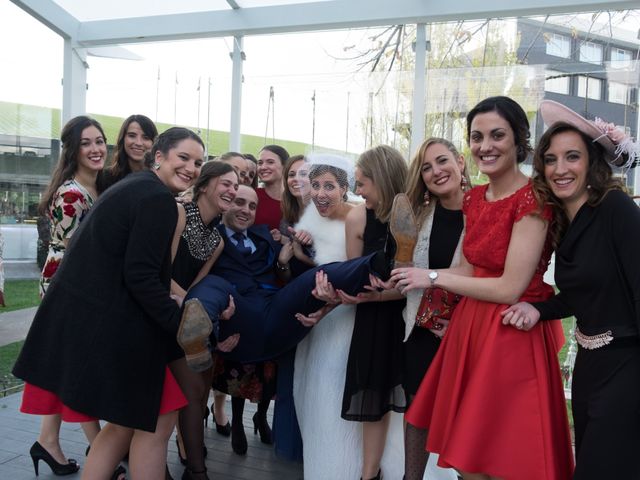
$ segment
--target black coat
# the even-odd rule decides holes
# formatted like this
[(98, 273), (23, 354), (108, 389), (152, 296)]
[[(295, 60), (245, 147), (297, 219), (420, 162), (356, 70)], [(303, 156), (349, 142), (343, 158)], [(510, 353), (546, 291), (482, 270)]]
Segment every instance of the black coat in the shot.
[(595, 335), (612, 329), (614, 336), (637, 336), (640, 331), (640, 209), (625, 192), (614, 190), (607, 193), (603, 200), (595, 207), (584, 204), (579, 210), (567, 230), (556, 252), (555, 281), (561, 292), (547, 301), (533, 304), (540, 311), (542, 319), (564, 318), (575, 314), (580, 330), (587, 335)]
[(24, 345), (13, 371), (16, 376), (34, 385), (57, 394), (65, 405), (85, 414), (125, 426), (154, 432), (157, 420), (167, 360), (166, 346), (170, 337), (175, 338), (181, 309), (170, 299), (171, 243), (177, 221), (176, 203), (170, 192), (153, 172), (142, 172), (129, 176), (111, 188), (100, 197), (76, 232), (36, 314)]

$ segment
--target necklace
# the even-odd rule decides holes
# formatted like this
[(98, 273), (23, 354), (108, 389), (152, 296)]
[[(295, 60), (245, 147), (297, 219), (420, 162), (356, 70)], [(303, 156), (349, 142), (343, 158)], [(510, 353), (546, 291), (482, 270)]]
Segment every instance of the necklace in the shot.
[(202, 261), (206, 261), (211, 255), (220, 243), (221, 237), (217, 229), (205, 225), (202, 221), (199, 210), (195, 201), (184, 205), (186, 213), (186, 221), (185, 228), (181, 236), (186, 241), (190, 254), (195, 258)]

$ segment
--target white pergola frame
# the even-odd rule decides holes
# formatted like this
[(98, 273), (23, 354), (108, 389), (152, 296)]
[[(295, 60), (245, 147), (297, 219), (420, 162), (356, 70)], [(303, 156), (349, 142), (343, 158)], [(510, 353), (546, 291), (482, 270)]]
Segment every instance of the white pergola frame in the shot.
[(241, 8), (242, 0), (226, 0), (231, 9), (223, 10), (129, 18), (88, 21), (80, 21), (52, 0), (10, 0), (16, 5), (64, 38), (63, 122), (86, 111), (86, 48), (122, 44), (233, 36), (235, 41), (233, 54), (230, 137), (229, 150), (238, 150), (240, 146), (243, 40), (245, 36), (277, 33), (328, 30), (401, 24), (417, 24), (415, 83), (413, 104), (411, 152), (423, 141), (426, 91), (426, 24), (436, 22), (612, 10), (637, 9), (639, 0), (457, 0), (453, 2), (440, 0), (329, 0), (307, 3)]

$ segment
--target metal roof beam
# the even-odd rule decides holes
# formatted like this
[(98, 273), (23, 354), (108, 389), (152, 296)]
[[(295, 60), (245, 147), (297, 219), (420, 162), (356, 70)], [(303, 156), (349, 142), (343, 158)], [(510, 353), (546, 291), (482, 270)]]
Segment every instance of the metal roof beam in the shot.
[[(503, 0), (458, 0), (454, 2), (444, 2), (440, 0), (369, 0), (365, 3), (352, 0), (332, 0), (310, 3), (241, 8), (233, 10), (201, 12), (82, 22), (77, 39), (78, 43), (84, 46), (147, 42), (229, 36), (244, 36), (277, 33), (325, 30), (412, 23), (425, 23), (458, 20), (463, 20), (594, 11), (599, 10), (617, 10), (637, 8), (637, 0), (537, 0), (525, 1)], [(14, 1), (18, 3), (30, 3), (36, 11), (37, 0)]]
[(79, 20), (74, 17), (52, 0), (11, 0), (14, 4), (67, 40), (76, 36), (81, 24)]

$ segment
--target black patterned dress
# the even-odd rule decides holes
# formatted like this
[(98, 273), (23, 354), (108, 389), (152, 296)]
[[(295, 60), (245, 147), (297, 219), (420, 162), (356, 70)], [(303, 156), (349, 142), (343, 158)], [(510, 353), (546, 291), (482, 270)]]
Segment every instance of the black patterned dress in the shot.
[[(215, 220), (208, 225), (203, 223), (197, 204), (194, 202), (184, 204), (186, 215), (185, 227), (179, 241), (178, 248), (172, 266), (172, 279), (182, 288), (186, 291), (188, 290), (203, 266), (217, 248), (222, 239), (220, 234), (214, 226)], [(184, 356), (184, 352), (174, 340), (169, 347), (169, 362), (173, 361)]]
[(215, 221), (209, 225), (205, 225), (202, 220), (200, 214), (197, 204), (193, 202), (184, 204), (186, 215), (186, 222), (184, 230), (181, 236), (172, 269), (172, 279), (181, 287), (187, 291), (203, 266), (210, 257), (221, 242), (220, 232), (214, 227)]

